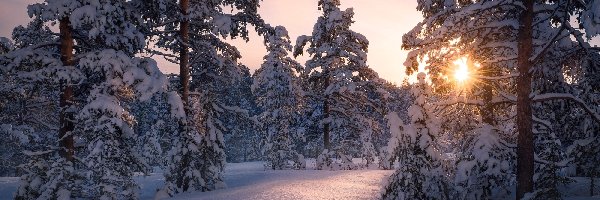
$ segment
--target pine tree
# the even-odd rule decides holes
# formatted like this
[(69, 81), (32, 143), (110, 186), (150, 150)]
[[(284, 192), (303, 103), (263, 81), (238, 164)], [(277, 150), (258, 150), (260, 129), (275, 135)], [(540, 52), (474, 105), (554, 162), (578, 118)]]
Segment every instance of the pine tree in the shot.
[(377, 75), (366, 65), (368, 41), (364, 36), (350, 29), (354, 13), (352, 9), (340, 10), (340, 0), (320, 0), (318, 4), (323, 13), (318, 19), (315, 25), (311, 36), (301, 36), (297, 39), (294, 53), (294, 57), (303, 54), (304, 47), (310, 42), (307, 52), (312, 56), (307, 62), (302, 76), (307, 88), (307, 95), (314, 100), (307, 100), (308, 103), (314, 102), (318, 105), (308, 105), (309, 109), (321, 109), (321, 111), (308, 111), (319, 116), (314, 122), (320, 127), (322, 123), (323, 158), (338, 154), (342, 157), (352, 156), (358, 151), (353, 143), (360, 142), (361, 127), (357, 127), (351, 116), (360, 115), (360, 109), (351, 105), (362, 104), (368, 105), (366, 93), (364, 87), (371, 81), (376, 79)]
[(567, 152), (574, 161), (571, 162), (575, 164), (578, 175), (589, 177), (590, 181), (589, 195), (592, 196), (599, 194), (595, 190), (598, 184), (596, 180), (600, 173), (600, 167), (596, 164), (600, 161), (600, 157), (598, 153), (600, 153), (600, 144), (599, 129), (597, 124), (595, 127), (590, 119), (586, 119), (581, 122), (580, 126), (583, 131), (583, 136), (573, 142), (567, 149), (566, 154)]
[(382, 135), (387, 134), (380, 138), (384, 140), (377, 142), (381, 144), (379, 159), (379, 168), (389, 170), (394, 168), (394, 164), (397, 159), (398, 152), (397, 151), (400, 143), (399, 139), (405, 123), (409, 122), (407, 111), (413, 100), (410, 94), (410, 86), (406, 78), (405, 81), (400, 87), (388, 83), (383, 86), (385, 92), (381, 97), (385, 103), (387, 113), (384, 117), (386, 125)]
[(481, 199), (506, 198), (510, 193), (510, 187), (512, 175), (514, 151), (510, 148), (511, 144), (505, 140), (506, 133), (489, 124), (485, 124), (471, 132), (475, 135), (467, 138), (473, 141), (466, 142), (467, 145), (466, 150), (458, 161), (456, 168), (455, 182), (460, 199)]
[(295, 73), (301, 71), (301, 65), (288, 56), (288, 52), (292, 49), (287, 31), (284, 27), (280, 26), (275, 28), (275, 33), (269, 36), (266, 42), (268, 53), (264, 58), (264, 62), (254, 75), (254, 83), (252, 89), (263, 112), (260, 117), (266, 133), (267, 142), (265, 151), (268, 167), (274, 169), (280, 169), (291, 168), (287, 162), (295, 162), (294, 166), (298, 166), (302, 168), (304, 160), (295, 160), (295, 158), (302, 157), (295, 150), (295, 145), (297, 141), (302, 139), (296, 133), (294, 125), (295, 115), (298, 111), (298, 106), (301, 101), (301, 93)]
[[(581, 101), (577, 94), (565, 92), (539, 94), (533, 83), (538, 80), (545, 80), (533, 76), (537, 73), (545, 73), (549, 71), (561, 71), (568, 60), (582, 60), (581, 56), (569, 53), (565, 49), (590, 52), (594, 51), (582, 37), (581, 31), (572, 27), (569, 21), (572, 17), (578, 17), (578, 21), (586, 32), (592, 35), (586, 35), (589, 39), (598, 33), (596, 22), (589, 18), (597, 7), (596, 3), (563, 1), (543, 2), (526, 1), (522, 2), (492, 1), (421, 1), (416, 9), (422, 12), (425, 19), (403, 38), (403, 48), (412, 50), (407, 61), (407, 72), (410, 74), (418, 68), (418, 59), (428, 58), (427, 67), (430, 73), (442, 75), (431, 77), (438, 93), (452, 88), (453, 83), (447, 83), (452, 79), (445, 79), (443, 75), (453, 71), (445, 67), (458, 58), (466, 55), (482, 66), (475, 71), (474, 81), (482, 83), (481, 91), (473, 94), (481, 94), (476, 98), (455, 99), (448, 104), (462, 104), (478, 106), (484, 122), (489, 124), (499, 117), (498, 112), (502, 115), (509, 112), (511, 107), (506, 105), (516, 105), (519, 115), (515, 121), (518, 128), (517, 163), (517, 197), (522, 198), (526, 193), (533, 191), (534, 157), (534, 140), (532, 130), (534, 125), (531, 107), (533, 103), (555, 100), (579, 102), (585, 109), (590, 103)], [(586, 109), (593, 116), (598, 116), (592, 109)], [(578, 44), (574, 46), (569, 34), (573, 37)], [(505, 126), (507, 125), (491, 123), (495, 126)]]
[(536, 161), (534, 180), (535, 181), (534, 190), (531, 196), (532, 199), (562, 199), (562, 195), (559, 190), (559, 187), (570, 182), (568, 178), (561, 175), (560, 170), (565, 167), (567, 162), (565, 152), (560, 141), (553, 132), (548, 133), (547, 127), (536, 125), (534, 131), (537, 137), (541, 136), (546, 138), (536, 138), (536, 157), (538, 157)]
[[(31, 40), (37, 43), (42, 43), (51, 41), (52, 36), (46, 32), (40, 31), (44, 26), (38, 20), (30, 23), (25, 27), (20, 26), (14, 29), (14, 37), (15, 43), (5, 37), (0, 37), (0, 124), (0, 135), (7, 140), (0, 144), (0, 152), (4, 152), (0, 158), (0, 176), (22, 176), (24, 172), (17, 167), (26, 163), (29, 157), (22, 153), (27, 150), (33, 151), (43, 146), (56, 146), (56, 144), (47, 142), (58, 136), (45, 133), (57, 128), (56, 105), (54, 101), (57, 94), (52, 85), (47, 84), (46, 80), (26, 77), (40, 72), (44, 62), (39, 62), (49, 56), (47, 49), (36, 51), (37, 55), (31, 51), (20, 50), (24, 45), (24, 40)], [(34, 38), (29, 36), (23, 33), (36, 33)], [(48, 49), (56, 50), (55, 46)]]
[(4, 37), (0, 37), (0, 55), (3, 54), (10, 52), (14, 48), (12, 43), (9, 39)]
[[(168, 171), (165, 175), (167, 182), (163, 191), (169, 195), (190, 190), (197, 191), (207, 191), (222, 187), (222, 173), (225, 161), (224, 142), (224, 134), (225, 127), (223, 123), (224, 115), (221, 115), (224, 110), (232, 111), (236, 105), (226, 105), (220, 95), (226, 85), (233, 83), (229, 78), (239, 80), (239, 67), (236, 60), (241, 56), (234, 47), (222, 41), (222, 37), (240, 37), (248, 39), (248, 31), (246, 25), (253, 24), (261, 35), (270, 29), (256, 12), (260, 1), (205, 1), (193, 0), (189, 1), (161, 0), (138, 2), (137, 6), (144, 11), (144, 16), (150, 30), (148, 36), (155, 36), (156, 47), (166, 50), (167, 54), (154, 49), (148, 49), (150, 53), (162, 55), (168, 60), (180, 65), (179, 86), (186, 116), (180, 120), (180, 130), (178, 134), (172, 137), (174, 145), (170, 154)], [(236, 8), (236, 12), (229, 13), (224, 9), (230, 6)]]
[[(42, 198), (68, 198), (78, 187), (74, 185), (74, 179), (73, 163), (67, 154), (70, 147), (59, 141), (66, 141), (69, 137), (60, 137), (55, 124), (59, 124), (59, 112), (68, 112), (68, 106), (61, 110), (56, 102), (59, 98), (58, 92), (61, 88), (61, 83), (71, 83), (81, 80), (81, 73), (72, 66), (66, 66), (60, 59), (60, 41), (44, 23), (46, 19), (38, 16), (25, 27), (20, 26), (14, 29), (13, 36), (15, 42), (13, 50), (3, 55), (2, 59), (3, 75), (8, 84), (3, 86), (14, 87), (15, 91), (28, 91), (14, 93), (15, 103), (23, 103), (19, 105), (8, 105), (22, 112), (33, 111), (26, 115), (20, 114), (20, 120), (10, 119), (9, 124), (14, 124), (15, 131), (20, 132), (26, 141), (20, 150), (26, 156), (21, 166), (24, 172), (21, 177), (22, 181), (15, 198), (19, 199)], [(11, 117), (10, 108), (7, 113), (6, 117)]]
[[(36, 18), (32, 23), (42, 24), (59, 22), (62, 34), (61, 50), (64, 54), (60, 60), (53, 55), (59, 50), (52, 46), (60, 39), (40, 34), (52, 31), (42, 26), (37, 29), (39, 36), (35, 36), (34, 29), (16, 29), (15, 33), (24, 39), (19, 42), (22, 48), (15, 51), (13, 61), (22, 62), (24, 56), (30, 55), (29, 61), (45, 60), (38, 70), (22, 69), (16, 74), (36, 73), (38, 80), (45, 80), (47, 84), (62, 91), (61, 109), (56, 113), (62, 113), (62, 129), (54, 141), (60, 141), (60, 145), (53, 145), (48, 149), (42, 149), (27, 153), (32, 158), (25, 167), (28, 173), (23, 176), (23, 181), (16, 198), (51, 198), (97, 198), (101, 199), (120, 198), (136, 198), (138, 185), (133, 180), (133, 172), (146, 172), (148, 167), (143, 159), (136, 150), (135, 143), (137, 137), (132, 128), (135, 118), (130, 114), (125, 102), (136, 99), (144, 101), (164, 88), (166, 81), (153, 60), (134, 57), (145, 45), (144, 35), (135, 28), (141, 18), (131, 11), (130, 1), (69, 1), (65, 2), (49, 1), (29, 6), (29, 13)], [(81, 138), (80, 147), (76, 152), (71, 136)], [(35, 43), (35, 38), (50, 39), (45, 43)], [(77, 90), (68, 89), (77, 83)], [(78, 46), (73, 48), (74, 40)], [(13, 63), (17, 66), (23, 63)]]
[[(124, 102), (138, 95), (143, 99), (147, 93), (153, 93), (165, 83), (164, 78), (158, 69), (154, 61), (147, 59), (132, 59), (122, 52), (111, 50), (104, 50), (99, 52), (89, 54), (80, 60), (80, 65), (85, 66), (84, 71), (91, 74), (105, 74), (106, 81), (93, 85), (87, 104), (77, 116), (81, 121), (80, 128), (82, 137), (87, 144), (83, 152), (83, 161), (89, 171), (87, 175), (90, 180), (87, 193), (92, 196), (103, 198), (137, 198), (139, 188), (133, 179), (134, 172), (148, 172), (149, 167), (135, 146), (138, 135), (133, 131), (134, 118)], [(104, 68), (101, 66), (109, 66), (108, 62), (113, 68)], [(120, 80), (122, 85), (115, 85)]]
[(241, 79), (239, 82), (231, 84), (232, 89), (230, 91), (226, 96), (228, 104), (237, 105), (244, 112), (240, 113), (235, 112), (228, 115), (225, 120), (227, 129), (225, 133), (225, 139), (227, 155), (227, 162), (245, 162), (262, 160), (263, 141), (259, 127), (261, 123), (257, 123), (257, 116), (262, 112), (256, 102), (256, 98), (252, 92), (253, 79), (248, 67), (241, 65)]
[(137, 151), (142, 153), (142, 155), (149, 165), (153, 167), (160, 167), (164, 169), (165, 165), (165, 160), (166, 154), (170, 147), (168, 138), (169, 134), (178, 131), (178, 122), (171, 117), (170, 107), (167, 101), (167, 94), (163, 92), (152, 95), (152, 98), (146, 101), (139, 101), (139, 100), (132, 102), (127, 106), (131, 108), (131, 112), (136, 118), (136, 122), (134, 126), (134, 131), (139, 135), (137, 138), (136, 144)]
[(381, 154), (379, 158), (379, 167), (383, 169), (388, 170), (394, 169), (395, 162), (398, 158), (398, 156), (402, 153), (400, 147), (403, 141), (401, 141), (402, 136), (402, 132), (404, 129), (404, 124), (396, 112), (391, 112), (386, 115), (390, 133), (390, 137), (385, 148), (381, 150)]
[(418, 75), (419, 83), (414, 85), (410, 93), (415, 97), (415, 101), (409, 108), (408, 113), (411, 118), (410, 124), (404, 127), (401, 133), (396, 157), (398, 157), (400, 166), (388, 181), (382, 194), (382, 199), (449, 199), (450, 192), (444, 176), (444, 172), (440, 163), (441, 154), (436, 143), (436, 138), (440, 133), (440, 127), (439, 122), (433, 114), (432, 106), (429, 102), (432, 94), (430, 86), (425, 80), (426, 74), (421, 71)]

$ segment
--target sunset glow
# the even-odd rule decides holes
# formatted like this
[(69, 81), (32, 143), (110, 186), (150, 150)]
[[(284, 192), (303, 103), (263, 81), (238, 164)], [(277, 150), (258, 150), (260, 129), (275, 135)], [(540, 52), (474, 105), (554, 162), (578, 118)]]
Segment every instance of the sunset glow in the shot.
[(461, 83), (466, 81), (469, 77), (470, 76), (468, 62), (467, 57), (460, 57), (462, 58), (458, 59), (452, 63), (456, 66), (456, 68), (454, 72), (454, 76), (457, 81)]

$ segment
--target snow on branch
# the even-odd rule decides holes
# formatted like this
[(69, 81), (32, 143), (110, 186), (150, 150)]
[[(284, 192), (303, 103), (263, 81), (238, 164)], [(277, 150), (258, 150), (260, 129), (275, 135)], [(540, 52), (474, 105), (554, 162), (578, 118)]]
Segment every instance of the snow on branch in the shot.
[(24, 154), (28, 156), (39, 156), (52, 153), (56, 150), (37, 151), (30, 151), (26, 150), (22, 152), (24, 153), (22, 154)]
[(487, 80), (499, 80), (515, 78), (519, 76), (519, 73), (517, 72), (506, 75), (500, 76), (483, 76), (477, 75), (473, 76), (473, 78)]
[(484, 105), (483, 101), (479, 100), (469, 99), (467, 97), (461, 96), (457, 96), (457, 97), (446, 100), (433, 103), (436, 106), (447, 106), (457, 104), (462, 104), (471, 105), (482, 106)]
[(552, 129), (552, 123), (550, 121), (541, 119), (537, 117), (534, 114), (532, 117), (533, 121), (544, 126), (549, 129)]
[(340, 92), (337, 92), (333, 94), (343, 98), (358, 105), (362, 104), (370, 107), (378, 112), (383, 113), (384, 113), (384, 109), (383, 111), (382, 108), (383, 106), (376, 102), (368, 98), (362, 98), (362, 102), (361, 100), (357, 100), (354, 98), (346, 95)]
[(574, 29), (569, 23), (565, 23), (563, 20), (562, 24), (564, 24), (564, 27), (568, 29), (570, 33), (576, 40), (581, 47), (589, 54), (589, 51), (591, 47), (582, 37), (584, 34), (578, 30)]
[(563, 32), (566, 28), (566, 27), (563, 22), (563, 25), (562, 23), (561, 27), (552, 38), (551, 40), (547, 41), (542, 50), (538, 52), (529, 59), (530, 62), (535, 64), (536, 63), (542, 59), (547, 51), (557, 40), (563, 33)]
[(517, 102), (517, 97), (515, 95), (506, 93), (504, 92), (500, 92), (498, 93), (502, 96), (500, 97), (495, 97), (492, 99), (492, 103), (513, 103)]
[(557, 93), (547, 93), (545, 94), (539, 94), (534, 96), (532, 100), (532, 101), (536, 102), (540, 102), (554, 100), (570, 100), (576, 103), (577, 103), (587, 112), (599, 123), (600, 123), (600, 116), (599, 114), (595, 112), (595, 110), (591, 108), (581, 99), (572, 95), (573, 94)]
[(493, 57), (489, 59), (481, 61), (482, 64), (491, 63), (496, 63), (515, 60), (517, 59), (517, 56), (496, 56), (498, 57)]

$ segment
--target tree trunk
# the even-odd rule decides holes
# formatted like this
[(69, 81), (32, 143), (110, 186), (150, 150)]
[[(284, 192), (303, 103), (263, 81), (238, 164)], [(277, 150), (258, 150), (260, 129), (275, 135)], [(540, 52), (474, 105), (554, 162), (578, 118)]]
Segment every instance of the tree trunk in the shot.
[[(180, 28), (179, 32), (180, 36), (180, 60), (179, 58), (180, 66), (180, 76), (181, 94), (182, 102), (184, 107), (184, 111), (186, 118), (183, 119), (186, 121), (179, 123), (179, 131), (182, 136), (180, 137), (186, 137), (182, 135), (187, 133), (189, 124), (186, 123), (190, 114), (189, 109), (189, 79), (190, 79), (188, 63), (189, 61), (188, 51), (189, 33), (189, 22), (187, 18), (188, 16), (189, 0), (180, 0), (180, 11), (183, 17), (183, 18), (180, 22)], [(190, 185), (190, 179), (183, 173), (179, 172), (177, 178), (177, 187), (182, 189), (184, 192), (188, 190)], [(186, 169), (189, 165), (190, 161), (189, 152), (185, 155), (181, 155), (183, 158), (179, 169)]]
[[(491, 81), (485, 81), (483, 82), (482, 91), (483, 89), (482, 96), (483, 101), (484, 105), (481, 108), (480, 112), (482, 117), (482, 122), (487, 124), (490, 125), (495, 125), (495, 120), (492, 101), (493, 95), (493, 90)], [(482, 75), (487, 77), (491, 77), (495, 75), (491, 66), (484, 66), (486, 67), (482, 67), (481, 72), (482, 70)], [(472, 64), (469, 66), (473, 66)]]
[(181, 12), (184, 17), (184, 19), (180, 21), (180, 31), (179, 29), (181, 43), (180, 50), (180, 74), (181, 94), (183, 103), (185, 107), (186, 117), (188, 113), (187, 107), (189, 96), (189, 81), (190, 79), (188, 62), (189, 63), (188, 47), (189, 41), (189, 22), (187, 18), (188, 13), (187, 13), (189, 5), (189, 0), (180, 0), (180, 6)]
[[(323, 133), (324, 147), (325, 149), (330, 150), (330, 123), (329, 121), (325, 123), (324, 124)], [(330, 115), (329, 100), (329, 95), (326, 94), (324, 100), (323, 111), (324, 115), (324, 119), (329, 120)], [(324, 88), (326, 90), (328, 87), (330, 83), (329, 74), (325, 73), (326, 76)]]
[[(74, 149), (74, 142), (71, 133), (74, 129), (74, 114), (69, 110), (73, 101), (73, 89), (69, 82), (65, 82), (63, 86), (62, 85), (63, 90), (60, 97), (60, 111), (59, 122), (60, 126), (59, 133), (59, 144), (61, 148), (60, 154), (68, 161), (73, 161)], [(73, 55), (73, 48), (74, 44), (69, 19), (68, 17), (64, 17), (59, 21), (60, 37), (60, 46), (61, 60), (64, 66), (74, 66)]]
[(519, 20), (520, 24), (518, 36), (518, 50), (517, 63), (519, 75), (517, 79), (517, 129), (518, 133), (517, 144), (517, 188), (516, 199), (522, 199), (526, 193), (533, 191), (534, 157), (534, 148), (532, 126), (532, 115), (531, 100), (529, 96), (531, 92), (531, 77), (529, 71), (532, 66), (530, 59), (533, 48), (532, 38), (533, 0), (524, 0), (523, 4), (526, 9), (522, 12)]

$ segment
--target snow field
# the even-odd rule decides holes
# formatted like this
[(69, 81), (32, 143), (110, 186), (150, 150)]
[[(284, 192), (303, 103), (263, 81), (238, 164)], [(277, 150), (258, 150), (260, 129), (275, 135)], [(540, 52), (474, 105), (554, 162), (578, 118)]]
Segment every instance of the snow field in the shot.
[[(224, 178), (227, 188), (208, 192), (195, 192), (179, 194), (170, 199), (181, 200), (235, 200), (239, 199), (250, 200), (267, 200), (271, 199), (284, 200), (293, 200), (297, 199), (310, 200), (334, 199), (338, 200), (349, 199), (378, 199), (383, 182), (395, 171), (391, 170), (342, 170), (338, 171), (320, 170), (313, 170), (315, 159), (307, 159), (308, 170), (264, 170), (264, 162), (227, 163)], [(154, 199), (156, 191), (164, 185), (164, 178), (161, 171), (155, 168), (155, 172), (146, 177), (140, 176), (134, 178), (141, 188), (140, 199), (145, 200)], [(0, 177), (0, 200), (7, 200), (12, 199), (20, 181), (18, 177)]]
[(389, 175), (393, 174), (393, 170), (343, 170), (339, 171), (317, 170), (264, 170), (263, 162), (252, 162), (248, 163), (232, 163), (227, 165), (225, 175), (225, 182), (228, 186), (228, 188), (209, 192), (197, 192), (178, 195), (174, 198), (179, 200), (190, 199), (232, 200), (241, 199), (253, 200), (274, 199), (303, 199), (307, 200), (328, 199), (378, 199), (382, 185)]
[[(293, 200), (298, 199), (309, 200), (334, 199), (338, 200), (349, 199), (378, 199), (382, 185), (395, 170), (345, 170), (339, 171), (317, 170), (264, 170), (264, 162), (248, 162), (246, 163), (228, 163), (226, 167), (225, 180), (227, 188), (209, 192), (197, 192), (180, 194), (170, 199), (179, 200), (236, 200), (240, 199), (249, 200), (263, 200), (278, 199)], [(589, 197), (589, 178), (575, 177), (573, 183), (559, 187), (567, 200), (591, 200), (600, 199), (600, 194)], [(157, 171), (145, 177), (139, 176), (134, 179), (141, 185), (141, 200), (154, 200), (156, 189), (161, 188), (165, 182), (161, 171)], [(0, 200), (7, 200), (12, 199), (20, 181), (18, 177), (0, 177)], [(314, 167), (314, 159), (309, 159), (307, 163), (310, 167)], [(510, 199), (514, 199), (514, 188), (511, 188), (512, 195)]]

